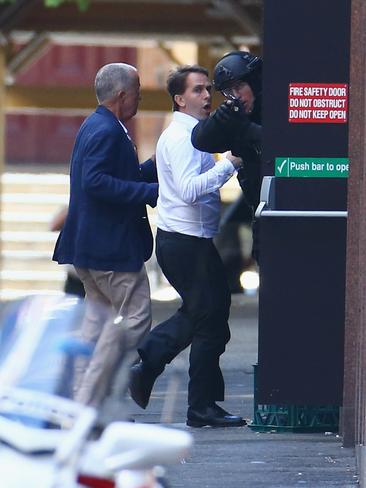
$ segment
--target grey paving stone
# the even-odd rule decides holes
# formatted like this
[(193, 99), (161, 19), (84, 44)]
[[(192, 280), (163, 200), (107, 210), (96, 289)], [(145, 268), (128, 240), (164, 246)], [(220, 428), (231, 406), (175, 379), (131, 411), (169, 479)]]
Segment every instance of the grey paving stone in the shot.
[[(255, 433), (247, 427), (219, 429), (208, 428), (194, 429), (185, 426), (187, 402), (187, 353), (182, 353), (175, 365), (168, 366), (156, 383), (149, 406), (145, 411), (136, 406), (132, 400), (128, 400), (128, 410), (137, 421), (157, 423), (161, 422), (161, 414), (167, 390), (172, 379), (174, 368), (180, 371), (175, 404), (168, 426), (183, 429), (192, 433), (195, 443), (190, 456), (180, 465), (169, 467), (167, 473), (172, 488), (292, 488), (296, 487), (317, 488), (335, 487), (350, 488), (357, 485), (354, 450), (342, 448), (341, 438), (336, 435), (287, 433)], [(249, 419), (253, 418), (253, 366), (257, 357), (257, 304), (255, 298), (239, 298), (234, 299), (230, 320), (232, 338), (222, 359), (222, 366), (226, 383), (226, 395), (225, 408), (233, 413), (240, 414)], [(166, 318), (176, 310), (177, 303), (160, 304), (155, 302), (153, 309), (155, 324)]]

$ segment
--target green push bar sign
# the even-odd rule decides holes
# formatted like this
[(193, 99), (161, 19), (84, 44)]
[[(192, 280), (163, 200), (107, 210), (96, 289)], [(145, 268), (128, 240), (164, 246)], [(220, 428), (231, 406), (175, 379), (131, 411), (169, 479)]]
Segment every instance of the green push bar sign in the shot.
[(347, 178), (349, 170), (349, 158), (310, 158), (280, 157), (275, 157), (275, 177), (300, 177), (323, 178)]

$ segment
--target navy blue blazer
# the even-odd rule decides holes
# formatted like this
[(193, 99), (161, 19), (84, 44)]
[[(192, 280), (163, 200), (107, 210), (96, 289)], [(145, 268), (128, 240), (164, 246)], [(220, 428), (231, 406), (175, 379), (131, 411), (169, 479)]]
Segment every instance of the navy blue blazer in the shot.
[(77, 135), (71, 159), (70, 178), (70, 196), (68, 213), (65, 223), (56, 243), (53, 259), (60, 264), (70, 264), (84, 268), (109, 271), (136, 272), (140, 270), (143, 264), (152, 255), (153, 241), (145, 205), (156, 206), (158, 190), (155, 164), (150, 160), (140, 165), (133, 145), (120, 123), (113, 113), (103, 106), (98, 106), (95, 112), (84, 121)]

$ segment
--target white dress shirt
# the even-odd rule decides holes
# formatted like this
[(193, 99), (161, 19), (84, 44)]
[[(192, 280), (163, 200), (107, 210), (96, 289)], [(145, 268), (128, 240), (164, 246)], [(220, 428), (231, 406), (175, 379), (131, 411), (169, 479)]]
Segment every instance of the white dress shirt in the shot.
[(198, 150), (191, 144), (191, 136), (192, 130), (198, 121), (190, 115), (175, 111), (171, 122), (159, 138), (156, 151), (156, 160), (159, 184), (159, 195), (157, 205), (157, 226), (162, 230), (207, 238), (213, 237), (218, 231), (220, 216), (220, 201), (219, 188), (232, 176), (235, 171), (233, 164), (227, 159), (223, 159), (216, 163), (212, 155)]

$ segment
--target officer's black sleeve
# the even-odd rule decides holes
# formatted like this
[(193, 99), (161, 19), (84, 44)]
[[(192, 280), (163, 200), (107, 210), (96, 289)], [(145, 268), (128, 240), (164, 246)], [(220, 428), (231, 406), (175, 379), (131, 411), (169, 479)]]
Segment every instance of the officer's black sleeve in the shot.
[(262, 126), (257, 124), (253, 122), (251, 122), (246, 132), (246, 136), (248, 141), (253, 145), (257, 147), (261, 148), (262, 144)]
[(230, 137), (228, 137), (227, 131), (222, 129), (215, 119), (213, 115), (211, 115), (206, 119), (199, 121), (192, 131), (191, 139), (193, 146), (202, 151), (211, 153), (220, 152), (218, 153), (224, 152), (230, 149)]
[[(217, 152), (221, 153), (229, 150), (233, 151), (236, 145), (235, 141), (239, 139), (241, 144), (243, 140), (257, 139), (256, 127), (260, 127), (252, 123), (242, 107), (234, 104), (228, 105), (228, 101), (220, 105), (208, 118), (201, 121), (194, 128), (192, 134), (192, 144), (199, 150), (212, 153)], [(236, 107), (240, 110), (235, 110)]]
[(248, 205), (254, 209), (258, 206), (259, 202), (261, 180), (259, 159), (248, 159), (238, 171), (237, 174), (237, 178), (240, 186), (242, 190)]

